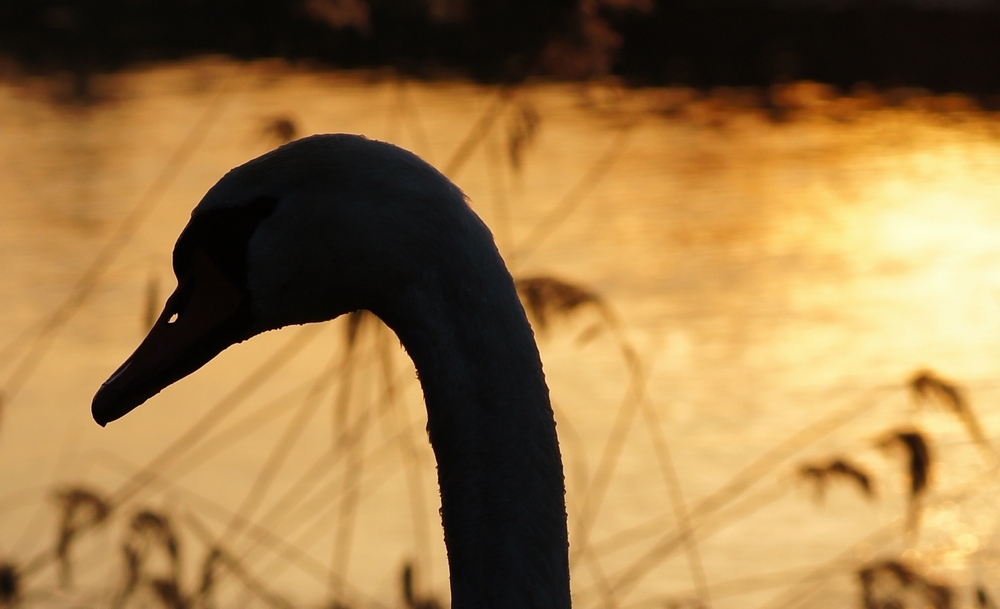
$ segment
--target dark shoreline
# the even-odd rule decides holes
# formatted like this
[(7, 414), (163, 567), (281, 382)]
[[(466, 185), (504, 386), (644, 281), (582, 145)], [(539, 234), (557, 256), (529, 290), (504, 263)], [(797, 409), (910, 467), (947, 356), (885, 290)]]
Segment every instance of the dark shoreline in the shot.
[[(149, 0), (77, 0), (58, 2), (9, 0), (0, 7), (0, 55), (11, 59), (17, 70), (31, 74), (74, 73), (84, 80), (88, 74), (110, 72), (149, 61), (166, 61), (217, 53), (241, 60), (277, 57), (333, 68), (371, 68), (389, 66), (410, 77), (433, 78), (444, 74), (466, 76), (482, 82), (513, 82), (547, 71), (538, 58), (553, 38), (580, 39), (573, 29), (575, 2), (470, 2), (466, 17), (449, 22), (433, 21), (417, 0), (371, 2), (370, 25), (364, 33), (353, 27), (338, 29), (309, 17), (300, 2), (219, 0), (214, 2)], [(984, 98), (1000, 94), (1000, 10), (921, 10), (893, 4), (876, 8), (812, 9), (771, 7), (743, 2), (686, 3), (662, 0), (649, 13), (600, 9), (600, 18), (617, 36), (620, 44), (609, 71), (631, 85), (682, 85), (705, 89), (717, 86), (768, 86), (776, 82), (810, 80), (831, 84), (845, 91), (862, 82), (878, 88), (921, 87), (937, 93), (957, 92)], [(587, 73), (555, 74), (567, 79), (587, 78)]]

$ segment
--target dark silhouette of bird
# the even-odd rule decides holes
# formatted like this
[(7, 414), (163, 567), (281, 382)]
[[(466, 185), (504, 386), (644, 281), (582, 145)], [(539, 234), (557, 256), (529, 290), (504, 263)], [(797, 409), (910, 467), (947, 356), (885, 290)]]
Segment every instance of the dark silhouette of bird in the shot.
[(230, 171), (202, 198), (176, 244), (172, 258), (178, 286), (145, 339), (95, 395), (91, 412), (101, 426), (123, 416), (170, 384), (190, 374), (231, 345), (276, 328), (332, 319), (355, 310), (370, 310), (393, 330), (415, 363), (425, 397), (429, 437), (436, 457), (453, 608), (566, 608), (570, 606), (568, 551), (563, 473), (552, 411), (536, 344), (513, 281), (486, 226), (469, 207), (461, 190), (420, 158), (395, 146), (350, 135), (320, 135), (294, 141)]

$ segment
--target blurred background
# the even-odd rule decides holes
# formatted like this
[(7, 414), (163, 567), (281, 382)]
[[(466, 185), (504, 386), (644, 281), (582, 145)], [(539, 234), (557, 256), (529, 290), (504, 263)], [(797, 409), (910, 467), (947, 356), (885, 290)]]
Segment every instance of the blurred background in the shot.
[(171, 248), (196, 202), (228, 169), (290, 140), (314, 133), (349, 132), (397, 143), (437, 166), (464, 190), (497, 239), (536, 331), (555, 408), (566, 471), (574, 603), (578, 608), (995, 608), (1000, 596), (1000, 239), (1000, 3), (993, 0), (700, 0), (530, 0), (69, 1), (5, 0), (0, 12), (0, 607), (341, 608), (448, 607), (448, 581), (433, 455), (426, 440), (424, 407), (412, 366), (391, 332), (369, 314), (269, 333), (234, 348), (105, 430), (89, 417), (92, 394), (139, 342), (174, 287)]

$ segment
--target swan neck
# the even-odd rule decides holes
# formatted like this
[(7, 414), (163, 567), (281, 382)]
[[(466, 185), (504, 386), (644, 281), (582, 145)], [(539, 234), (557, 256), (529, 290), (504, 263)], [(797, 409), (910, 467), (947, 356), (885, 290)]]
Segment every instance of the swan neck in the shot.
[(484, 274), (467, 275), (460, 281), (441, 281), (440, 289), (422, 290), (410, 308), (426, 313), (418, 319), (408, 319), (395, 330), (413, 359), (423, 388), (428, 415), (428, 433), (437, 459), (442, 505), (441, 511), (450, 566), (453, 608), (566, 608), (570, 607), (567, 536), (563, 473), (552, 411), (536, 344), (509, 274), (501, 264), (490, 280), (476, 280)]

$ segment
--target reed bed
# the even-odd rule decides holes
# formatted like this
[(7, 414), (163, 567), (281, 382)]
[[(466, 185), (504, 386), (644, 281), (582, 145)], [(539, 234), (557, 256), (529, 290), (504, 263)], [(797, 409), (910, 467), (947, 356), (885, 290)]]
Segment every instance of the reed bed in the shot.
[[(575, 349), (611, 352), (626, 382), (620, 401), (610, 407), (603, 445), (587, 448), (573, 425), (572, 404), (555, 403), (568, 479), (575, 603), (580, 607), (636, 607), (707, 608), (721, 600), (764, 589), (776, 592), (766, 608), (809, 607), (837, 577), (855, 582), (857, 606), (866, 609), (996, 607), (987, 583), (951, 581), (938, 574), (934, 546), (921, 546), (922, 515), (937, 507), (970, 503), (997, 491), (997, 454), (964, 386), (927, 369), (862, 390), (804, 428), (773, 445), (712, 492), (691, 501), (648, 386), (654, 353), (644, 353), (613, 304), (595, 289), (555, 275), (519, 272), (520, 264), (542, 245), (611, 171), (639, 123), (653, 115), (721, 130), (745, 113), (779, 124), (823, 118), (842, 122), (889, 106), (958, 119), (976, 110), (970, 100), (911, 92), (876, 92), (863, 88), (842, 96), (817, 83), (798, 83), (769, 90), (668, 90), (648, 98), (642, 112), (584, 91), (595, 113), (613, 113), (618, 122), (614, 136), (561, 201), (516, 245), (509, 225), (494, 227), (514, 269), (516, 286), (543, 348), (568, 337)], [(167, 609), (210, 609), (237, 606), (356, 608), (386, 606), (349, 581), (365, 503), (393, 475), (405, 479), (411, 555), (401, 563), (383, 566), (398, 587), (396, 607), (436, 609), (446, 606), (423, 574), (433, 566), (435, 489), (428, 483), (426, 442), (406, 403), (414, 381), (389, 329), (370, 313), (359, 311), (335, 323), (336, 335), (319, 326), (300, 329), (156, 457), (141, 466), (103, 455), (126, 475), (118, 488), (95, 488), (85, 483), (39, 490), (37, 497), (0, 496), (0, 507), (51, 497), (44, 552), (0, 556), (0, 607), (163, 607)], [(706, 568), (706, 548), (730, 528), (783, 501), (815, 498), (815, 518), (850, 486), (859, 511), (881, 502), (903, 501), (904, 509), (870, 536), (828, 562), (749, 578), (713, 579)], [(239, 92), (222, 87), (146, 191), (55, 310), (0, 350), (0, 411), (18, 396), (59, 334), (102, 284), (113, 263), (208, 136), (211, 125)], [(442, 167), (454, 177), (503, 128), (503, 154), (492, 157), (506, 176), (517, 176), (530, 162), (546, 120), (527, 95), (502, 87)], [(830, 437), (845, 438), (889, 403), (908, 398), (918, 407), (932, 406), (955, 417), (982, 458), (981, 468), (966, 482), (949, 486), (940, 456), (957, 449), (916, 426), (917, 410), (870, 434), (862, 432), (830, 451)], [(187, 490), (180, 480), (267, 426), (279, 428), (241, 502), (225, 506)], [(648, 444), (665, 496), (650, 518), (608, 531), (598, 527), (621, 471), (625, 446), (640, 439)], [(328, 360), (312, 378), (261, 404), (253, 399), (302, 352), (319, 347)], [(292, 473), (298, 443), (317, 425), (322, 411), (329, 414), (329, 449)], [(298, 570), (325, 590), (323, 602), (306, 601), (272, 585), (287, 570)], [(256, 135), (276, 145), (303, 132), (296, 118), (281, 113), (256, 124)], [(683, 564), (690, 586), (649, 594), (649, 583), (670, 560)], [(424, 133), (403, 81), (397, 82), (394, 120), (417, 134)], [(150, 273), (138, 317), (148, 329), (160, 304), (159, 280)], [(327, 561), (318, 560), (311, 548), (322, 539), (330, 551)], [(873, 465), (872, 455), (883, 455), (892, 466)], [(500, 195), (496, 217), (509, 219)], [(907, 481), (901, 494), (892, 467)]]

